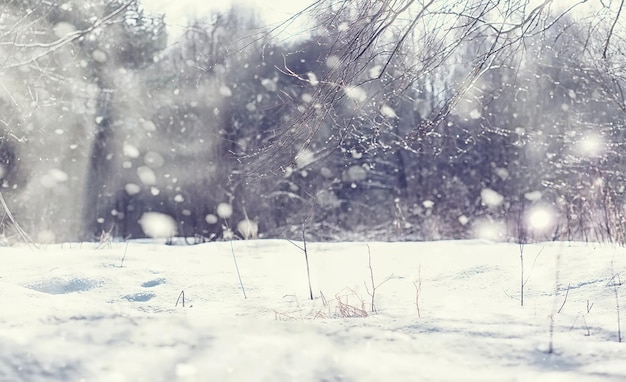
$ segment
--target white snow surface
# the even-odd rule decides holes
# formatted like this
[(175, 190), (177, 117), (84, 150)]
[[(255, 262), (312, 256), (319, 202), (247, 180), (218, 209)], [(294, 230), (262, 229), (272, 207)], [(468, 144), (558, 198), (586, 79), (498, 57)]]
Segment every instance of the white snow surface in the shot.
[[(170, 246), (154, 241), (106, 244), (82, 243), (43, 246), (32, 250), (25, 246), (0, 247), (0, 381), (506, 381), (626, 381), (626, 343), (618, 343), (615, 290), (622, 306), (626, 306), (624, 286), (614, 284), (626, 279), (626, 249), (611, 246), (577, 243), (549, 243), (524, 246), (525, 280), (525, 305), (520, 307), (520, 246), (482, 241), (406, 243), (307, 243), (314, 300), (310, 301), (304, 252), (290, 242), (275, 240), (206, 243), (194, 246)], [(367, 252), (377, 287), (375, 295), (376, 314), (371, 312), (371, 278)], [(554, 319), (553, 353), (548, 353), (550, 317)], [(367, 317), (345, 317), (347, 312), (360, 313), (368, 311)], [(247, 298), (243, 294), (237, 275), (233, 252)], [(416, 284), (419, 288), (419, 301), (416, 305)]]

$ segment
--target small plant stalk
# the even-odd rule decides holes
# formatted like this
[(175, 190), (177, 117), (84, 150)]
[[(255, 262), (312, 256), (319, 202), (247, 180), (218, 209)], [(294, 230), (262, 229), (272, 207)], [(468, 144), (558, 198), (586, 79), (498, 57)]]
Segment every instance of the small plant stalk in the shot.
[(615, 275), (613, 278), (613, 289), (615, 298), (616, 310), (617, 330), (617, 334), (618, 342), (622, 343), (623, 337), (622, 339), (621, 326), (620, 307), (619, 294), (619, 290), (618, 288), (621, 284), (621, 282), (616, 281), (617, 276), (619, 275)]
[(179, 303), (179, 301), (182, 302), (182, 307), (185, 307), (185, 297), (184, 290), (181, 290), (180, 294), (179, 295), (175, 304), (175, 307), (177, 307)]
[[(560, 278), (560, 265), (561, 255), (560, 250), (557, 255), (556, 261), (555, 284), (553, 306), (552, 313), (548, 316), (549, 320), (549, 339), (548, 354), (552, 354), (554, 351), (554, 325), (555, 315), (557, 311), (556, 307), (557, 303), (558, 294)], [(563, 304), (564, 306), (565, 302), (564, 300)], [(561, 306), (560, 312), (563, 306)], [(564, 298), (567, 299), (567, 296)]]
[(15, 219), (6, 202), (1, 192), (0, 193), (0, 203), (9, 219), (13, 224), (16, 230), (24, 242), (26, 242), (32, 251), (32, 248), (39, 249), (38, 247), (26, 232), (22, 228)]
[(525, 285), (524, 272), (524, 251), (526, 240), (526, 233), (525, 229), (523, 225), (523, 216), (524, 206), (523, 204), (519, 211), (517, 224), (518, 232), (518, 240), (520, 256), (520, 306), (524, 307), (524, 289)]
[(365, 285), (366, 291), (370, 295), (371, 299), (371, 312), (376, 314), (377, 310), (375, 304), (375, 300), (376, 290), (382, 285), (388, 281), (393, 277), (393, 274), (379, 284), (376, 284), (374, 278), (374, 274), (371, 259), (371, 252), (369, 244), (367, 244), (368, 254), (368, 267), (370, 272), (371, 292), (366, 283)]
[(554, 331), (554, 319), (553, 314), (548, 315), (549, 323), (549, 339), (548, 354), (552, 354), (554, 351), (553, 339)]
[(306, 227), (303, 223), (302, 230), (302, 235), (303, 245), (301, 246), (292, 241), (288, 239), (286, 240), (290, 243), (303, 252), (305, 257), (307, 277), (309, 292), (309, 296), (310, 300), (314, 300), (313, 294), (310, 273), (310, 268), (308, 254), (306, 236)]
[(309, 294), (310, 300), (313, 300), (313, 294), (311, 282), (310, 271), (310, 270), (307, 247), (306, 234), (305, 225), (303, 224), (302, 230), (303, 246), (302, 250), (303, 250), (305, 258), (306, 263), (307, 277), (309, 290)]
[(569, 291), (571, 286), (572, 285), (568, 284), (568, 288), (567, 288), (565, 296), (561, 306), (560, 307), (557, 312), (558, 313), (560, 314), (565, 305), (566, 304), (569, 293)]
[(414, 282), (414, 284), (416, 291), (416, 301), (415, 301), (417, 312), (418, 318), (421, 318), (421, 314), (420, 310), (419, 299), (422, 287), (421, 268), (421, 264), (418, 270), (418, 281)]
[(621, 279), (619, 273), (615, 273), (614, 268), (614, 262), (612, 259), (611, 264), (611, 269), (613, 276), (610, 281), (612, 285), (615, 298), (616, 313), (617, 327), (617, 336), (618, 342), (622, 343), (621, 322), (620, 309), (619, 292), (619, 288), (622, 284)]
[(235, 267), (239, 282), (244, 298), (245, 299), (247, 299), (246, 291), (245, 290), (240, 273), (238, 266), (237, 260), (235, 254), (233, 243), (233, 242), (232, 238), (230, 241), (231, 251), (232, 254)]
[(520, 251), (520, 261), (521, 265), (520, 272), (520, 306), (524, 307), (524, 289), (525, 285), (524, 276), (524, 259), (523, 255), (524, 249), (524, 245), (521, 241), (519, 245)]
[(622, 343), (621, 324), (620, 311), (619, 296), (617, 287), (614, 288), (615, 293), (616, 303), (617, 325), (618, 342)]
[(120, 266), (120, 268), (123, 268), (125, 259), (126, 257), (129, 244), (128, 240), (126, 243), (125, 249), (123, 255), (121, 259)]

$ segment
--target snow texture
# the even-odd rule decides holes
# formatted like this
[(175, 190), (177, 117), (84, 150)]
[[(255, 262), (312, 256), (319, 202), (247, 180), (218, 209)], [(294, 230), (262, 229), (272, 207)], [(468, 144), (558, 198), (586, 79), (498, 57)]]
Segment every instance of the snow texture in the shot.
[[(376, 313), (371, 313), (371, 277), (368, 265), (368, 247), (365, 243), (307, 244), (314, 301), (309, 300), (304, 253), (290, 242), (266, 240), (211, 243), (194, 246), (167, 246), (154, 241), (91, 244), (81, 243), (45, 246), (32, 251), (27, 247), (4, 247), (0, 253), (0, 381), (395, 381), (626, 381), (625, 344), (617, 342), (615, 290), (624, 304), (624, 287), (615, 284), (626, 271), (624, 248), (588, 244), (554, 243), (525, 246), (526, 277), (525, 307), (519, 307), (520, 258), (518, 245), (476, 241), (424, 243), (370, 243), (371, 263), (376, 285)], [(548, 353), (550, 316), (554, 321), (554, 353)], [(244, 300), (233, 261), (235, 254), (247, 296)], [(347, 317), (346, 312), (367, 313), (367, 317)]]

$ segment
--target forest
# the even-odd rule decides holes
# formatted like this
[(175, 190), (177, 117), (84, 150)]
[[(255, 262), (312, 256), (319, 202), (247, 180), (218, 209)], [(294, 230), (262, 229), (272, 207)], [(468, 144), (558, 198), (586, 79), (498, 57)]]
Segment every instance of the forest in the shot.
[[(319, 0), (281, 24), (266, 26), (256, 10), (240, 5), (191, 21), (177, 40), (170, 37), (165, 16), (145, 13), (140, 0), (1, 0), (0, 7), (0, 243), (10, 243), (27, 239), (40, 243), (154, 237), (146, 222), (157, 217), (173, 225), (163, 236), (180, 236), (192, 244), (226, 238), (302, 238), (324, 241), (359, 240), (405, 241), (480, 238), (521, 242), (566, 240), (626, 243), (625, 120), (626, 43), (621, 0), (539, 1), (483, 0)], [(307, 26), (296, 34), (283, 31), (295, 20)]]

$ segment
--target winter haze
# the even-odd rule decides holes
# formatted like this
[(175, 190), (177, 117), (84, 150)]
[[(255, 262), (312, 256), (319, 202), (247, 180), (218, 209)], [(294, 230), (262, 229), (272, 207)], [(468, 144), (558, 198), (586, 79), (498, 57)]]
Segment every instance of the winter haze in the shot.
[(434, 0), (321, 0), (313, 2), (110, 0), (4, 0), (0, 5), (0, 300), (0, 381), (192, 381), (291, 380), (306, 381), (421, 380), (444, 381), (622, 381), (626, 376), (623, 363), (624, 249), (626, 242), (626, 96), (626, 38), (624, 2), (590, 1)]
[[(36, 242), (146, 237), (147, 217), (158, 217), (174, 226), (166, 230), (196, 242), (222, 238), (227, 231), (239, 236), (298, 237), (305, 222), (315, 239), (375, 238), (385, 240), (415, 240), (485, 238), (496, 240), (621, 240), (623, 207), (620, 44), (622, 28), (618, 10), (595, 2), (565, 7), (561, 4), (493, 5), (487, 0), (475, 4), (432, 2), (427, 6), (378, 3), (319, 2), (277, 29), (280, 20), (308, 4), (262, 4), (241, 2), (199, 7), (199, 3), (96, 1), (52, 3), (30, 7), (28, 2), (8, 2), (2, 15), (4, 28), (0, 48), (6, 58), (0, 69), (2, 121), (1, 161), (2, 193), (15, 222), (7, 217), (1, 226), (8, 242), (22, 237), (16, 223)], [(233, 210), (226, 219), (218, 215), (218, 206), (226, 204)]]

